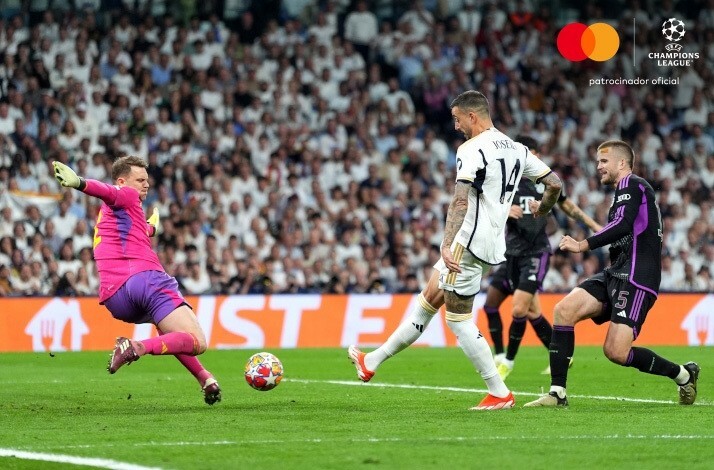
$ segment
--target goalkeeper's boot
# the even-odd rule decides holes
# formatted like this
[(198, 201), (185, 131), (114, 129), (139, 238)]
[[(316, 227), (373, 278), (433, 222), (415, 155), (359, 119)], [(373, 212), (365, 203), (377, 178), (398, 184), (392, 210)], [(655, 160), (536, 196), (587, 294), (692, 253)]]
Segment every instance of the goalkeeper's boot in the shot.
[(357, 347), (353, 345), (348, 347), (348, 356), (349, 360), (353, 363), (356, 369), (358, 377), (361, 381), (365, 382), (369, 382), (374, 375), (374, 372), (367, 369), (364, 361), (366, 354)]
[(526, 403), (523, 407), (568, 407), (568, 401), (566, 396), (561, 397), (554, 391), (552, 391), (547, 394), (542, 396), (536, 400)]
[(132, 363), (140, 358), (135, 349), (130, 339), (123, 337), (117, 337), (114, 350), (110, 357), (107, 368), (110, 374), (114, 374), (121, 366)]
[(204, 396), (204, 400), (208, 405), (212, 405), (217, 402), (221, 401), (221, 390), (217, 381), (213, 377), (209, 377), (204, 383), (202, 389)]
[(694, 362), (687, 362), (683, 367), (690, 373), (690, 378), (688, 382), (679, 386), (679, 403), (683, 405), (691, 405), (695, 402), (697, 395), (697, 384), (700, 367)]
[[(541, 373), (543, 375), (550, 375), (551, 373), (551, 369), (549, 364)], [(568, 366), (568, 368), (571, 368), (573, 365), (574, 359), (575, 358), (571, 357)]]
[(479, 404), (475, 406), (470, 408), (470, 410), (479, 411), (490, 411), (495, 410), (510, 409), (515, 406), (515, 400), (511, 391), (507, 396), (502, 398), (496, 397), (490, 394), (487, 395)]

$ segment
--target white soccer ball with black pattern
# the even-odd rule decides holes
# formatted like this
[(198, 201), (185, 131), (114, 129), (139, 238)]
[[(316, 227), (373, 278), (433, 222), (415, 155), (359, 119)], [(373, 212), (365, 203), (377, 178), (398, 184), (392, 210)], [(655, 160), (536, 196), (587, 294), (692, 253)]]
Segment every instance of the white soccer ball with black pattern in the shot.
[(245, 379), (248, 384), (256, 390), (263, 391), (269, 391), (276, 387), (282, 379), (283, 375), (283, 366), (280, 360), (272, 354), (267, 352), (259, 352), (250, 357), (245, 366)]
[(676, 18), (671, 18), (664, 21), (662, 25), (662, 33), (667, 40), (671, 42), (675, 42), (680, 41), (684, 37), (685, 33), (685, 27), (684, 22)]

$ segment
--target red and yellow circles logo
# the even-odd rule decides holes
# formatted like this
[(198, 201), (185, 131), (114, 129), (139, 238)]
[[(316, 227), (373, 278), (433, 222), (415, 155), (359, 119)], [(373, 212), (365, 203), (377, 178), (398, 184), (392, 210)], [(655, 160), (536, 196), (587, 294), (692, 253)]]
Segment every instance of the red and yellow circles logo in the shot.
[(577, 22), (568, 24), (558, 33), (557, 40), (557, 48), (561, 55), (566, 59), (572, 62), (578, 62), (588, 58), (594, 61), (602, 62), (610, 59), (615, 55), (618, 50), (620, 42), (617, 32), (613, 27), (605, 23), (595, 23), (589, 26)]

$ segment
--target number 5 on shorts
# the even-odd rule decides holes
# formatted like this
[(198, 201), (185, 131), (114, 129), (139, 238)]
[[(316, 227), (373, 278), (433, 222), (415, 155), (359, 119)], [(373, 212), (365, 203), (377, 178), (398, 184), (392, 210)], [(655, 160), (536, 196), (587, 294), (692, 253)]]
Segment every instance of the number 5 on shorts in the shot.
[(627, 305), (627, 295), (630, 293), (627, 291), (622, 290), (621, 292), (620, 290), (617, 298), (618, 302), (614, 304), (615, 308), (621, 309), (625, 309)]

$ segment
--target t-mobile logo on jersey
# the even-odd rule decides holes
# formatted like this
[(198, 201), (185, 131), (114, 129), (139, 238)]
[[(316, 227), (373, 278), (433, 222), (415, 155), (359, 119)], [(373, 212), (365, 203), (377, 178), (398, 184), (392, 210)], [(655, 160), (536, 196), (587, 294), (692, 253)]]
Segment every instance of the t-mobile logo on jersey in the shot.
[(530, 201), (536, 201), (535, 197), (531, 196), (521, 196), (519, 202), (519, 204), (522, 210), (523, 210), (523, 214), (528, 214), (528, 215), (532, 214), (531, 209), (530, 211), (529, 205)]

